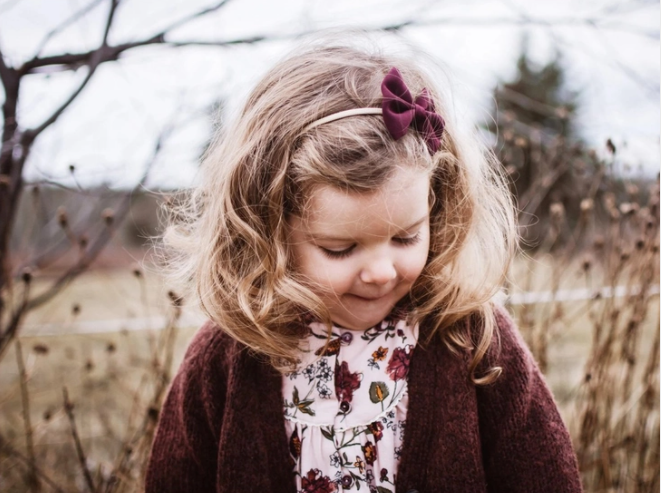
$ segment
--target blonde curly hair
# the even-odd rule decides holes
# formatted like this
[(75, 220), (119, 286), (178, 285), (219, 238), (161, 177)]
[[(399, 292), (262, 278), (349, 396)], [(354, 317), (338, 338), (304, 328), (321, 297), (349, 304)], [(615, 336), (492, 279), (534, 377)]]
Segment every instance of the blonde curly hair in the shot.
[[(331, 325), (330, 314), (310, 287), (292, 268), (287, 225), (288, 216), (302, 214), (313, 187), (325, 184), (361, 194), (378, 189), (401, 163), (427, 170), (431, 173), (430, 242), (428, 261), (404, 302), (415, 308), (409, 314), (412, 323), (424, 323), (430, 338), (438, 333), (453, 351), (462, 348), (472, 350), (471, 374), (476, 383), (490, 382), (498, 373), (498, 367), (476, 377), (475, 369), (491, 343), (495, 322), (491, 300), (501, 286), (517, 242), (514, 211), (507, 185), (494, 158), (475, 137), (463, 134), (430, 77), (408, 59), (391, 57), (372, 51), (345, 46), (321, 46), (296, 52), (272, 68), (254, 88), (237, 120), (213, 142), (203, 161), (201, 183), (175, 211), (164, 238), (172, 274), (196, 294), (206, 314), (224, 331), (267, 359), (280, 372), (296, 367), (303, 315), (310, 315)], [(420, 133), (412, 131), (396, 141), (390, 136), (380, 115), (361, 115), (329, 122), (306, 131), (307, 125), (321, 118), (347, 109), (381, 107), (380, 83), (391, 68), (397, 66), (413, 95), (426, 88), (446, 124), (440, 150), (431, 156)], [(459, 321), (477, 313), (482, 321), (478, 336), (467, 332)]]

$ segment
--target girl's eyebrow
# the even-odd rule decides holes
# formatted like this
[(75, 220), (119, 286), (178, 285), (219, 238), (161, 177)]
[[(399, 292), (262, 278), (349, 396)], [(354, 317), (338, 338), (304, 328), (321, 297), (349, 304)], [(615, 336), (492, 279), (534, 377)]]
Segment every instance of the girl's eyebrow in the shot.
[[(341, 237), (329, 235), (322, 233), (317, 234), (313, 232), (308, 232), (308, 236), (316, 240), (329, 241), (354, 241), (356, 238), (348, 237)], [(429, 215), (430, 214), (426, 214), (425, 216), (416, 221), (412, 224), (406, 227), (399, 229), (396, 234), (400, 234), (407, 231), (412, 229), (420, 225), (428, 219)]]

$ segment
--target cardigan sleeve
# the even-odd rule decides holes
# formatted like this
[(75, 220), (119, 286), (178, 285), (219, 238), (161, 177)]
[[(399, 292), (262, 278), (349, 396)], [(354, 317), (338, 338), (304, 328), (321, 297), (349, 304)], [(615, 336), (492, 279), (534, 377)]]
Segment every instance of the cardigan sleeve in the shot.
[(179, 370), (173, 381), (162, 409), (147, 469), (145, 485), (146, 492), (166, 493), (171, 492), (215, 491), (218, 445), (225, 398), (227, 370), (226, 366), (227, 338), (212, 323), (207, 323), (198, 332), (189, 346)]
[(503, 373), (492, 385), (477, 387), (479, 418), (483, 460), (489, 493), (508, 492), (529, 492), (544, 493), (581, 492), (582, 488), (575, 455), (569, 434), (563, 422), (553, 398), (533, 357), (505, 309), (496, 308), (497, 333), (485, 362), (502, 367)]

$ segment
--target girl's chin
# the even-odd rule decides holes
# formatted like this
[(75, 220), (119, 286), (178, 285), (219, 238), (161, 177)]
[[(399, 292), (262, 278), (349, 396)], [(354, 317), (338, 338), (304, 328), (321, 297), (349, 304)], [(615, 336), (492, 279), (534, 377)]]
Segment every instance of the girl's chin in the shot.
[(340, 312), (331, 310), (332, 319), (335, 324), (347, 329), (357, 331), (363, 331), (375, 326), (385, 319), (392, 311), (394, 305), (388, 304), (388, 305), (371, 310), (366, 309), (364, 310), (351, 311), (345, 309)]
[(346, 293), (339, 297), (333, 297), (327, 296), (322, 298), (327, 304), (331, 313), (331, 317), (335, 325), (349, 330), (362, 331), (374, 327), (390, 315), (397, 304), (406, 294), (407, 290), (410, 286), (401, 286), (402, 289), (394, 289), (387, 293), (381, 297), (371, 299), (359, 296), (354, 294)]

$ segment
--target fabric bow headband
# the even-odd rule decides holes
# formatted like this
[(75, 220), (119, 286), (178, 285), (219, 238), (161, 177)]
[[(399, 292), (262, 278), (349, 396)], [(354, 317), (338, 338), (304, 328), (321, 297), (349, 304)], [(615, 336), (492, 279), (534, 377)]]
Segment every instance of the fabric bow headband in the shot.
[(397, 68), (393, 67), (384, 78), (381, 85), (381, 89), (383, 97), (381, 108), (356, 108), (332, 114), (313, 122), (304, 129), (304, 133), (319, 125), (354, 115), (377, 114), (382, 114), (386, 128), (394, 139), (398, 140), (405, 135), (410, 127), (420, 133), (427, 145), (430, 154), (434, 154), (439, 149), (445, 124), (443, 118), (435, 112), (433, 102), (430, 98), (426, 89), (422, 89), (421, 94), (414, 99)]

